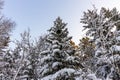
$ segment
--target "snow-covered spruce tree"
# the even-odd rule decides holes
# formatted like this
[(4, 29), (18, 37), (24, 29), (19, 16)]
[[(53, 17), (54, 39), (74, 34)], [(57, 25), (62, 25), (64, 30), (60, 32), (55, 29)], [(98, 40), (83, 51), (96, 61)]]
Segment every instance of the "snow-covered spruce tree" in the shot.
[(36, 51), (40, 53), (45, 50), (48, 50), (46, 49), (50, 46), (47, 42), (46, 44), (46, 40), (48, 35), (47, 34), (40, 36), (38, 39), (38, 41), (37, 39), (35, 43)]
[(75, 51), (73, 47), (71, 46), (70, 41), (72, 37), (68, 37), (68, 31), (66, 27), (66, 23), (62, 22), (62, 21), (59, 16), (54, 22), (54, 26), (49, 30), (49, 32), (46, 42), (47, 44), (48, 42), (51, 46), (46, 50), (42, 52), (41, 53), (42, 58), (41, 61), (41, 68), (40, 70), (41, 80), (75, 80), (76, 74), (75, 76), (75, 72), (77, 72), (79, 68), (83, 67), (80, 63), (79, 58), (75, 56), (74, 55)]
[[(120, 79), (120, 22), (115, 24), (116, 29), (115, 30), (112, 34), (113, 38), (112, 39), (112, 46), (110, 48), (110, 53), (112, 54), (109, 54), (110, 59), (114, 66), (114, 69), (111, 74), (114, 80), (119, 79)], [(120, 14), (119, 17), (117, 15), (116, 19), (120, 20)], [(113, 56), (110, 56), (111, 55)], [(113, 75), (114, 75), (114, 76), (113, 77)]]
[(36, 40), (35, 45), (35, 53), (39, 54), (37, 55), (37, 59), (38, 63), (37, 61), (36, 71), (38, 75), (38, 80), (40, 76), (39, 74), (39, 71), (41, 67), (40, 64), (41, 66), (41, 60), (42, 56), (40, 54), (41, 52), (47, 50), (48, 49), (50, 45), (47, 43), (46, 42), (47, 36), (49, 35), (46, 34), (44, 35), (43, 35), (38, 38), (38, 40)]
[[(94, 63), (94, 70), (91, 69), (92, 72), (96, 74), (97, 77), (102, 79), (103, 80), (108, 79), (119, 80), (120, 78), (119, 68), (120, 66), (119, 67), (120, 56), (119, 57), (120, 52), (118, 50), (116, 53), (118, 55), (115, 55), (115, 53), (116, 49), (119, 50), (120, 48), (118, 47), (120, 43), (118, 39), (119, 34), (120, 34), (118, 30), (114, 32), (111, 30), (114, 29), (116, 27), (118, 27), (120, 22), (120, 15), (116, 9), (117, 8), (114, 8), (111, 10), (105, 8), (101, 8), (100, 13), (97, 12), (97, 9), (92, 10), (88, 10), (88, 12), (84, 12), (84, 15), (82, 19), (81, 18), (81, 23), (84, 23), (85, 25), (86, 26), (82, 26), (86, 29), (88, 29), (87, 33), (86, 34), (92, 37), (94, 42), (95, 42), (96, 47), (95, 48), (95, 55), (92, 57), (98, 62)], [(115, 44), (117, 44), (117, 45), (115, 49)], [(117, 42), (116, 40), (117, 38)]]

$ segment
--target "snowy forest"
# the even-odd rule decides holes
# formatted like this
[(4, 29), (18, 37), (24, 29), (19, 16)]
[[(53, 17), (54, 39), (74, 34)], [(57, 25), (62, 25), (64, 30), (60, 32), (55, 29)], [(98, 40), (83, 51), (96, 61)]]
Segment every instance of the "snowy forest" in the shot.
[[(69, 36), (69, 32), (67, 27), (67, 23), (66, 23), (59, 17), (56, 18), (53, 22), (53, 26), (49, 29), (47, 30), (48, 34), (42, 35), (36, 39), (32, 39), (31, 36), (29, 28), (27, 31), (26, 31), (20, 34), (21, 35), (21, 39), (12, 41), (10, 40), (11, 34), (14, 29), (16, 25), (16, 23), (10, 19), (3, 16), (1, 12), (3, 5), (3, 1), (0, 0), (0, 80), (120, 80), (120, 13), (118, 12), (116, 8), (110, 9), (102, 7), (99, 11), (94, 6), (92, 10), (88, 10), (84, 12), (80, 21), (83, 25), (84, 30), (82, 31), (86, 30), (86, 36), (83, 36), (82, 40), (81, 38), (78, 45), (76, 45), (74, 41), (71, 38), (75, 36)], [(9, 45), (10, 43), (14, 43), (15, 47), (11, 49)]]

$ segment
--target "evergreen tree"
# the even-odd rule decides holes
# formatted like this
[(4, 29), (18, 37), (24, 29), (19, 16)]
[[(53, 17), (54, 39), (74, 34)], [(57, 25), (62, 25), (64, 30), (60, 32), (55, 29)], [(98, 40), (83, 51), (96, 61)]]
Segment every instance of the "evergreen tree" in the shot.
[[(116, 28), (114, 32), (112, 34), (111, 32), (112, 39), (111, 44), (112, 42), (112, 46), (110, 47), (110, 51), (109, 58), (111, 61), (112, 65), (113, 64), (112, 68), (113, 66), (113, 70), (111, 74), (113, 79), (115, 80), (120, 78), (120, 34), (119, 23), (116, 23), (116, 27), (115, 25)], [(119, 21), (120, 19), (120, 18), (118, 19)], [(114, 75), (114, 76), (113, 77), (113, 75)]]
[(69, 80), (67, 79), (71, 80), (75, 80), (75, 74), (76, 70), (81, 69), (79, 68), (83, 67), (80, 63), (79, 58), (75, 56), (74, 57), (75, 52), (74, 48), (71, 46), (70, 41), (72, 37), (68, 37), (68, 31), (66, 27), (67, 24), (63, 22), (62, 21), (59, 16), (54, 22), (54, 26), (49, 30), (49, 32), (46, 42), (50, 44), (51, 46), (46, 50), (42, 52), (41, 53), (42, 58), (41, 61), (41, 67), (40, 72), (41, 76), (41, 80), (46, 80), (44, 79), (53, 80)]
[[(120, 22), (120, 16), (117, 10), (115, 9), (117, 8), (114, 8), (111, 10), (105, 8), (101, 8), (100, 13), (98, 13), (96, 8), (93, 10), (88, 10), (88, 12), (84, 12), (84, 15), (82, 19), (81, 18), (81, 23), (84, 23), (85, 25), (86, 26), (82, 26), (86, 29), (88, 29), (87, 33), (86, 34), (92, 37), (93, 37), (93, 41), (94, 41), (96, 46), (95, 49), (95, 55), (93, 57), (96, 62), (96, 63), (93, 64), (94, 70), (91, 69), (91, 70), (94, 74), (95, 71), (96, 76), (99, 78), (104, 79), (102, 80), (108, 79), (119, 80), (120, 76), (120, 74), (116, 71), (116, 67), (118, 66), (114, 65), (120, 62), (115, 62), (115, 60), (120, 60), (120, 59), (119, 55), (116, 55), (116, 57), (114, 57), (112, 46), (116, 45), (114, 44), (119, 44), (120, 42), (114, 40), (118, 37), (115, 36), (116, 34), (115, 32), (112, 32), (112, 30), (113, 28), (118, 26)], [(118, 50), (120, 50), (119, 46), (118, 48), (117, 46)], [(117, 33), (117, 35), (119, 35), (119, 33)], [(116, 53), (119, 54), (119, 52)]]

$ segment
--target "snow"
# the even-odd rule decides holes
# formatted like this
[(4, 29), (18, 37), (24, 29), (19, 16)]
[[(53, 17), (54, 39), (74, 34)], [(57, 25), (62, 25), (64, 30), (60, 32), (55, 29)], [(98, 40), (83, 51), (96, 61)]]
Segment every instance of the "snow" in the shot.
[(41, 60), (41, 64), (45, 62), (47, 61), (45, 60), (52, 60), (52, 58), (49, 54), (48, 56), (44, 56)]
[(72, 56), (68, 56), (66, 59), (66, 61), (72, 61), (70, 60), (74, 61), (74, 57)]
[(120, 41), (120, 36), (119, 36), (117, 37), (115, 38)]
[(41, 79), (42, 80), (52, 80), (52, 75), (50, 75), (48, 76)]
[(115, 48), (117, 51), (120, 50), (120, 46), (115, 46)]
[(42, 51), (41, 54), (42, 55), (44, 55), (50, 52), (50, 50), (44, 50), (46, 51)]
[(0, 72), (0, 76), (3, 76), (5, 74), (1, 73)]
[(110, 57), (110, 61), (114, 62), (115, 60), (115, 62), (120, 61), (120, 57), (119, 54), (117, 54), (115, 55)]
[(61, 75), (64, 74), (66, 72), (67, 72), (69, 76), (70, 74), (75, 72), (75, 70), (70, 68), (65, 68), (63, 69), (62, 69), (55, 73), (53, 77), (57, 77), (60, 73)]
[(54, 49), (53, 51), (54, 55), (56, 53), (60, 53), (60, 49)]
[(1, 61), (0, 64), (0, 68), (1, 68), (8, 64), (9, 63), (5, 62)]
[(90, 80), (101, 80), (103, 79), (99, 79), (94, 75), (96, 74), (90, 74), (86, 76), (90, 78)]
[(27, 80), (25, 79), (29, 76), (27, 75), (23, 75), (22, 77), (21, 75), (19, 79), (23, 80)]
[(95, 55), (96, 57), (101, 55), (105, 53), (107, 51), (105, 49), (101, 47), (102, 48), (98, 48), (95, 53)]
[(42, 68), (41, 66), (40, 72), (46, 69), (47, 69), (48, 65), (47, 63), (46, 66), (45, 64)]
[(58, 45), (54, 44), (52, 47), (53, 49), (58, 48)]
[(114, 80), (112, 79), (111, 79), (107, 77), (106, 80)]
[(58, 65), (62, 63), (59, 62), (55, 62), (52, 64), (52, 68), (53, 68)]
[(78, 77), (76, 78), (74, 79), (76, 80), (82, 80)]
[(69, 76), (70, 74), (75, 72), (75, 70), (70, 68), (65, 68), (60, 70), (59, 71), (52, 75), (47, 76), (41, 79), (42, 80), (54, 80), (54, 79), (58, 77), (56, 76), (63, 75), (67, 72)]
[(58, 43), (58, 40), (54, 40), (52, 43), (54, 44)]
[(116, 45), (115, 45), (112, 47), (114, 51), (120, 51), (120, 46)]
[(95, 55), (96, 57), (100, 55), (101, 54), (101, 50), (99, 48), (95, 53)]
[(50, 69), (44, 69), (42, 73), (41, 72), (42, 77), (45, 73), (49, 72)]

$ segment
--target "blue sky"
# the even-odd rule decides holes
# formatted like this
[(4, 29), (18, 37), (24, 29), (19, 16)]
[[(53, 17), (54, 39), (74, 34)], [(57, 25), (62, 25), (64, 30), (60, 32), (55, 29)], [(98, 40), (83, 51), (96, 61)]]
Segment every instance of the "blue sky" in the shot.
[(120, 6), (120, 1), (118, 0), (5, 0), (5, 3), (4, 8), (2, 11), (2, 12), (6, 17), (10, 18), (14, 21), (15, 21), (17, 25), (15, 29), (12, 34), (11, 38), (12, 40), (16, 39), (20, 39), (20, 33), (21, 33), (28, 29), (28, 26), (31, 30), (31, 34), (33, 38), (36, 37), (48, 32), (46, 31), (49, 29), (53, 26), (53, 22), (59, 15), (63, 20), (65, 22), (69, 24), (67, 26), (70, 34), (68, 35), (73, 36), (73, 40), (78, 44), (79, 43), (79, 39), (83, 37), (84, 36), (84, 32), (82, 32), (82, 24), (80, 24), (80, 18), (82, 17), (83, 13), (83, 11), (87, 11), (87, 9), (93, 9), (93, 4), (95, 5), (97, 9), (100, 9), (102, 7), (110, 8), (117, 7), (118, 10), (120, 10), (119, 4)]

